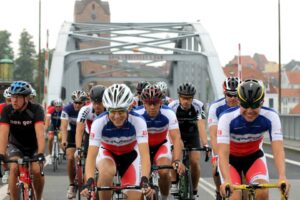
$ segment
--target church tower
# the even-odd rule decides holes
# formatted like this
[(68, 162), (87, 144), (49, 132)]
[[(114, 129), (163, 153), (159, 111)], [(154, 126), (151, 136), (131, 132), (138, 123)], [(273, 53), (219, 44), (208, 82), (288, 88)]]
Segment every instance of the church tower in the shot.
[[(110, 23), (110, 12), (109, 3), (105, 1), (97, 0), (76, 0), (74, 10), (74, 23)], [(91, 74), (96, 73), (106, 68), (106, 66), (99, 63), (97, 63), (89, 61), (83, 61), (85, 62), (81, 62), (81, 72), (83, 76), (85, 76)], [(81, 42), (79, 45), (80, 49), (92, 48), (95, 47), (104, 46), (108, 46), (111, 44), (107, 41), (96, 42), (94, 41), (92, 42)], [(100, 36), (108, 37), (110, 36), (106, 33)], [(89, 86), (84, 86), (85, 88), (89, 88)]]

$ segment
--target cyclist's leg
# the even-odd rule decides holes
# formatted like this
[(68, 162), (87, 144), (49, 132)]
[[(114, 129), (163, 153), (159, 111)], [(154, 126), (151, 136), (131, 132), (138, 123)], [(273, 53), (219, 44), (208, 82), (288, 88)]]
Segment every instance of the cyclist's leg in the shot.
[(212, 174), (213, 178), (216, 188), (216, 199), (221, 199), (220, 193), (219, 191), (221, 183), (220, 177), (219, 174), (219, 170), (217, 166), (217, 159), (218, 159), (217, 157), (213, 157), (211, 162), (212, 164)]
[[(102, 148), (99, 148), (99, 152), (96, 161), (96, 165), (99, 173), (98, 178), (97, 185), (100, 186), (111, 186), (113, 182), (113, 179), (116, 173), (116, 165), (113, 157), (110, 152)], [(104, 192), (99, 192), (99, 195), (100, 199), (111, 199), (111, 191), (102, 191)]]
[[(252, 183), (259, 183), (257, 184), (267, 183), (269, 182), (269, 178), (267, 165), (265, 156), (264, 156), (255, 160), (255, 161), (251, 166), (247, 172), (246, 174), (246, 178), (247, 182)], [(257, 200), (265, 199), (269, 199), (269, 190), (267, 189), (261, 189), (255, 191)]]
[[(161, 145), (157, 151), (154, 157), (154, 163), (158, 165), (171, 165), (172, 156), (170, 144), (167, 140), (167, 142)], [(159, 174), (159, 185), (160, 191), (162, 195), (162, 200), (165, 196), (166, 198), (169, 194), (169, 193), (171, 182), (171, 173), (169, 169), (158, 170)]]
[(54, 135), (54, 130), (52, 124), (51, 124), (49, 128), (48, 135), (48, 152), (51, 157), (52, 154), (53, 141)]
[(67, 141), (66, 153), (67, 157), (67, 168), (69, 180), (69, 186), (68, 190), (67, 195), (69, 199), (75, 197), (74, 188), (74, 182), (76, 174), (75, 165), (75, 159), (74, 154), (76, 149), (75, 140), (75, 133), (68, 132)]
[(42, 195), (45, 181), (44, 175), (43, 177), (40, 172), (41, 172), (40, 169), (39, 163), (34, 162), (34, 163), (31, 164), (31, 168), (34, 179), (33, 177), (33, 181), (35, 192), (37, 199), (37, 200), (41, 200), (42, 199)]
[[(9, 179), (9, 185), (10, 195), (10, 199), (17, 199), (18, 194), (17, 193), (17, 184), (19, 172), (18, 165), (15, 163), (11, 163), (9, 166), (10, 170)], [(23, 157), (23, 155), (21, 151), (18, 148), (11, 144), (9, 144), (7, 148), (7, 152), (6, 152), (9, 159), (13, 160), (13, 159), (17, 160), (18, 158)]]

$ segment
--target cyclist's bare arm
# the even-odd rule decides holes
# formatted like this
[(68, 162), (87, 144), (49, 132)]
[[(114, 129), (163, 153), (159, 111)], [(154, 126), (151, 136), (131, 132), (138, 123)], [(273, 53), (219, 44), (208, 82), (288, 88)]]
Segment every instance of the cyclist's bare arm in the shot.
[(97, 155), (98, 155), (99, 147), (90, 145), (88, 148), (88, 152), (86, 160), (85, 169), (85, 173), (86, 179), (84, 180), (88, 180), (88, 178), (94, 177), (95, 170), (95, 166)]
[(8, 141), (9, 132), (10, 130), (10, 126), (7, 124), (1, 124), (0, 127), (0, 154), (6, 155), (5, 154)]
[(85, 127), (85, 124), (82, 122), (77, 122), (76, 125), (76, 134), (75, 136), (76, 148), (81, 148), (82, 140)]
[(278, 179), (279, 185), (282, 181), (286, 182), (286, 194), (288, 193), (289, 189), (289, 184), (286, 177), (285, 160), (285, 154), (283, 145), (283, 141), (279, 140), (280, 141), (272, 141), (271, 146), (272, 144), (272, 150), (274, 157), (275, 164), (278, 172)]
[(35, 129), (37, 141), (38, 147), (38, 152), (36, 153), (44, 153), (45, 148), (45, 144), (44, 129), (44, 124), (41, 122), (37, 122), (39, 123), (35, 123)]
[(144, 176), (149, 177), (150, 175), (151, 165), (150, 160), (150, 156), (149, 147), (148, 143), (139, 143), (138, 146), (139, 151), (141, 159), (141, 175)]
[(231, 184), (230, 172), (229, 163), (229, 153), (230, 151), (229, 144), (222, 143), (218, 143), (219, 159), (219, 163), (220, 171), (223, 177), (224, 182), (220, 187), (220, 191), (222, 196), (225, 197), (225, 190), (226, 184)]
[(51, 115), (47, 114), (45, 118), (45, 126), (44, 130), (47, 131), (50, 125), (51, 119)]
[(214, 154), (218, 154), (217, 145), (217, 125), (211, 125), (209, 128), (210, 137), (210, 141), (212, 149), (214, 153)]
[(68, 135), (67, 131), (68, 125), (68, 120), (66, 119), (61, 119), (61, 124), (60, 129), (62, 133), (62, 144), (66, 143), (67, 139), (67, 133)]
[(169, 130), (169, 134), (171, 138), (173, 145), (174, 149), (173, 150), (173, 160), (181, 160), (182, 158), (182, 154), (183, 142), (182, 142), (180, 133), (179, 129), (171, 129), (173, 130)]
[(208, 143), (206, 131), (205, 124), (206, 123), (205, 119), (200, 119), (197, 121), (199, 136), (200, 141), (201, 139), (201, 144), (203, 145), (207, 145)]

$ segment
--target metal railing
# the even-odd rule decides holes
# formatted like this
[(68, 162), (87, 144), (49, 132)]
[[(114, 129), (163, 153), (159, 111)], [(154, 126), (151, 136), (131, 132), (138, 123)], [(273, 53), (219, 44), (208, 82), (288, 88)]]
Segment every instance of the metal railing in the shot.
[(280, 115), (281, 122), (282, 126), (282, 131), (284, 135), (284, 138), (294, 140), (299, 140), (300, 143), (300, 115)]

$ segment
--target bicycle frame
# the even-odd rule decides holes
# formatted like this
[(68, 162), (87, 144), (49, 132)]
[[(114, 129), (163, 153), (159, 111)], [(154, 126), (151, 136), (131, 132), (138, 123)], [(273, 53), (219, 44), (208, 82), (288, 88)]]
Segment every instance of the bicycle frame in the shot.
[(96, 200), (96, 197), (99, 191), (114, 191), (112, 192), (118, 194), (117, 196), (111, 197), (115, 200), (127, 199), (126, 198), (126, 196), (124, 197), (119, 194), (123, 194), (123, 191), (126, 190), (140, 190), (141, 188), (140, 186), (134, 185), (125, 185), (121, 186), (101, 186), (99, 187), (95, 186), (92, 188), (91, 195), (91, 200)]
[(81, 198), (80, 193), (82, 189), (84, 179), (83, 181), (83, 163), (82, 159), (80, 159), (76, 161), (76, 169), (75, 186), (75, 194), (77, 191), (78, 195), (77, 193), (77, 199), (80, 200)]
[[(282, 182), (280, 187), (278, 187), (278, 184), (271, 183), (259, 184), (247, 184), (237, 185), (233, 185), (233, 189), (236, 190), (247, 190), (248, 192), (248, 200), (255, 200), (255, 191), (258, 189), (265, 189), (276, 188), (280, 188), (281, 192), (280, 200), (287, 200), (287, 199), (284, 194), (286, 187), (286, 186), (285, 182)], [(228, 184), (225, 189), (226, 191), (226, 200), (228, 200), (229, 199), (230, 189)]]
[[(3, 162), (6, 163), (14, 163), (18, 164), (19, 172), (19, 176), (17, 186), (18, 184), (19, 194), (18, 193), (19, 197), (20, 198), (24, 200), (34, 200), (36, 199), (35, 192), (32, 186), (32, 180), (31, 167), (30, 163), (34, 162), (38, 162), (40, 160), (34, 159), (32, 159), (28, 157), (24, 157), (17, 160), (7, 160)], [(40, 164), (41, 175), (44, 176), (43, 168), (43, 164), (41, 161)], [(1, 173), (1, 166), (0, 168), (0, 175)]]

